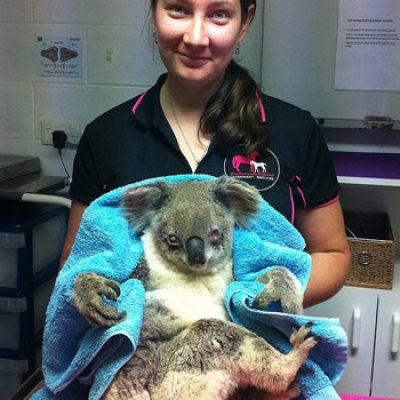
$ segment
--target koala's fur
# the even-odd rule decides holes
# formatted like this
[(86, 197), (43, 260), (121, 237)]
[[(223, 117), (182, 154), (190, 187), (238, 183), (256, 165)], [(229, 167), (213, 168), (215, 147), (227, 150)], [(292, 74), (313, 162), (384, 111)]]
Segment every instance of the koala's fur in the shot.
[[(159, 182), (149, 185), (133, 187), (125, 191), (122, 205), (126, 211), (126, 215), (136, 231), (142, 233), (144, 257), (130, 278), (142, 280), (146, 290), (146, 298), (141, 336), (135, 355), (119, 372), (104, 395), (103, 400), (131, 399), (136, 400), (226, 400), (240, 387), (255, 387), (262, 390), (261, 399), (291, 399), (299, 395), (299, 388), (293, 382), (298, 370), (308, 356), (309, 351), (317, 343), (314, 338), (308, 337), (309, 327), (305, 326), (293, 331), (290, 341), (294, 348), (287, 354), (282, 354), (261, 338), (244, 328), (229, 322), (223, 300), (226, 288), (232, 280), (232, 239), (234, 224), (245, 226), (247, 221), (258, 210), (259, 194), (253, 187), (233, 178), (222, 177), (211, 181), (193, 181), (178, 183)], [(75, 281), (73, 299), (76, 306), (90, 323), (100, 326), (112, 326), (125, 316), (102, 300), (101, 294), (114, 301), (119, 295), (118, 283), (92, 273), (81, 273)], [(297, 280), (286, 268), (275, 268), (258, 279), (267, 286), (255, 299), (254, 306), (262, 308), (279, 299), (285, 312), (302, 313), (302, 294)]]

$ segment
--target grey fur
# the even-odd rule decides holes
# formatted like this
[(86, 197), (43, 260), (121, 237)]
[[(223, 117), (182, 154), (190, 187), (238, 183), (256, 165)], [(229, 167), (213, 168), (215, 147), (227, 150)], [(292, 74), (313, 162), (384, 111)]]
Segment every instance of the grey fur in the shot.
[[(146, 289), (146, 300), (140, 339), (135, 355), (120, 371), (104, 395), (102, 400), (186, 400), (192, 398), (198, 400), (226, 400), (241, 387), (254, 387), (260, 389), (264, 399), (290, 400), (299, 394), (299, 387), (293, 383), (296, 373), (307, 357), (310, 350), (316, 343), (316, 339), (307, 337), (310, 327), (306, 326), (294, 331), (290, 339), (293, 349), (287, 354), (282, 354), (261, 338), (244, 328), (229, 322), (223, 302), (226, 287), (232, 280), (232, 236), (235, 223), (245, 226), (259, 207), (259, 193), (251, 186), (232, 178), (223, 177), (213, 181), (186, 182), (177, 184), (167, 183), (131, 188), (125, 193), (122, 205), (134, 229), (143, 233), (144, 258), (132, 274), (131, 279), (141, 279)], [(75, 280), (73, 296), (74, 304), (86, 319), (94, 325), (113, 326), (125, 316), (102, 300), (102, 294), (115, 301), (119, 291), (117, 283), (91, 273), (83, 273)], [(255, 299), (255, 306), (263, 308), (273, 301), (280, 301), (285, 312), (302, 313), (302, 296), (297, 280), (286, 268), (277, 268), (270, 271), (258, 280), (267, 286)]]

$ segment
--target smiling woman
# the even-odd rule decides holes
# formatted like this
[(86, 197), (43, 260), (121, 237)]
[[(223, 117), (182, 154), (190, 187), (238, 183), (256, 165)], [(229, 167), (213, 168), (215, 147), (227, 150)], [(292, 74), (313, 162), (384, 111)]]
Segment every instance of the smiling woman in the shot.
[[(333, 296), (342, 286), (349, 270), (350, 256), (339, 198), (339, 187), (329, 152), (319, 128), (310, 113), (260, 92), (257, 84), (247, 71), (232, 59), (235, 50), (245, 38), (256, 12), (256, 0), (150, 0), (152, 24), (161, 57), (167, 70), (148, 91), (108, 111), (91, 122), (86, 128), (77, 150), (70, 193), (73, 199), (67, 236), (62, 257), (62, 264), (70, 253), (84, 211), (91, 202), (110, 190), (145, 179), (164, 176), (195, 173), (216, 176), (229, 175), (255, 186), (266, 201), (295, 225), (305, 239), (306, 249), (312, 259), (312, 270), (304, 298), (304, 305), (309, 306)], [(265, 395), (249, 392), (235, 394), (235, 399), (264, 400)]]
[(241, 11), (239, 2), (226, 1), (220, 2), (198, 1), (194, 2), (182, 1), (177, 3), (170, 0), (159, 0), (153, 11), (153, 28), (158, 40), (160, 55), (169, 73), (166, 84), (170, 91), (180, 90), (185, 91), (187, 86), (200, 88), (214, 91), (220, 85), (226, 70), (232, 59), (233, 52), (238, 44), (242, 42), (252, 19), (254, 14), (254, 10), (242, 21)]
[[(158, 43), (160, 55), (168, 71), (168, 75), (160, 94), (161, 105), (168, 121), (172, 128), (181, 149), (194, 171), (208, 149), (211, 137), (222, 146), (229, 146), (234, 142), (242, 142), (251, 137), (258, 139), (253, 142), (259, 144), (267, 139), (264, 129), (260, 130), (258, 118), (258, 105), (254, 96), (256, 85), (246, 72), (233, 64), (232, 57), (235, 50), (244, 39), (255, 13), (255, 2), (232, 0), (217, 1), (160, 0), (152, 2), (153, 29)], [(228, 91), (234, 95), (229, 97), (234, 100), (237, 93), (239, 101), (226, 102)], [(225, 113), (226, 117), (221, 118), (221, 113)], [(243, 121), (247, 121), (248, 129)], [(248, 151), (252, 150), (250, 144)]]

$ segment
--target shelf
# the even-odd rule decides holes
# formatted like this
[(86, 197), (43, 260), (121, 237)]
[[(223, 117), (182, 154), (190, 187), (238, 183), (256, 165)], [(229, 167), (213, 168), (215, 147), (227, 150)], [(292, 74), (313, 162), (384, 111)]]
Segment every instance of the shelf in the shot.
[(335, 166), (336, 171), (340, 183), (345, 184), (384, 186), (400, 187), (400, 154), (396, 153), (365, 153), (332, 151), (331, 153), (333, 162)]
[(392, 179), (376, 178), (360, 177), (338, 176), (338, 179), (339, 183), (344, 184), (349, 184), (360, 185), (373, 186), (396, 187), (400, 187), (400, 180)]

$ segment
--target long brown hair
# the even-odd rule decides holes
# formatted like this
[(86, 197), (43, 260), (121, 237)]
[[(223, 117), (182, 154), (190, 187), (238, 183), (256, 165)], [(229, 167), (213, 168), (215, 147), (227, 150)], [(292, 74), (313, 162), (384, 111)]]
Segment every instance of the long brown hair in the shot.
[[(232, 60), (226, 71), (224, 79), (220, 87), (207, 103), (200, 122), (200, 130), (212, 136), (219, 149), (225, 152), (236, 145), (241, 144), (245, 145), (246, 151), (249, 154), (256, 150), (260, 150), (268, 144), (269, 140), (269, 136), (265, 127), (261, 124), (259, 104), (257, 98), (258, 86), (247, 70)], [(242, 21), (246, 20), (248, 16), (248, 10), (251, 5), (256, 6), (256, 0), (240, 0), (242, 17)], [(151, 0), (151, 8), (154, 13), (158, 0)]]

